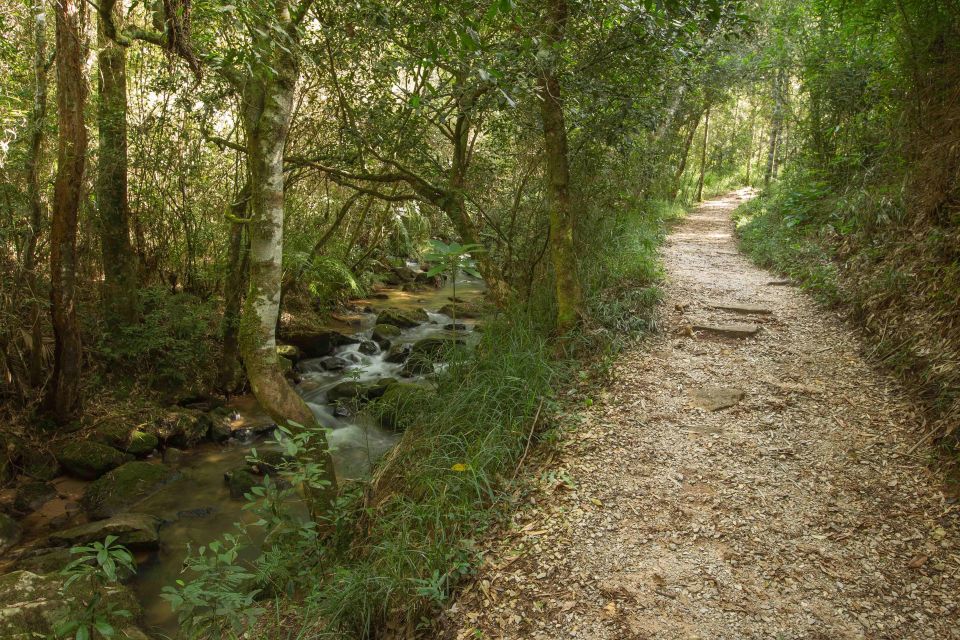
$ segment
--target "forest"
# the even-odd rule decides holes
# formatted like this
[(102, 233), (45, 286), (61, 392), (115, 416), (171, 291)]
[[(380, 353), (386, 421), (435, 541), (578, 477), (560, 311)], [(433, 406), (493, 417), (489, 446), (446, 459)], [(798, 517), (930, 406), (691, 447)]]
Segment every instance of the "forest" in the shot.
[[(609, 499), (589, 492), (628, 476), (683, 485), (693, 470), (654, 466), (641, 475), (631, 465), (690, 454), (671, 431), (653, 445), (631, 430), (719, 421), (713, 438), (768, 419), (855, 450), (800, 465), (810, 443), (788, 437), (797, 486), (836, 475), (893, 496), (913, 486), (924, 525), (902, 519), (910, 509), (872, 506), (828, 492), (838, 511), (869, 523), (875, 510), (899, 540), (934, 540), (905, 559), (920, 587), (960, 595), (960, 523), (960, 9), (956, 0), (432, 0), (327, 2), (301, 0), (0, 0), (0, 470), (0, 635), (4, 638), (539, 638), (810, 637), (789, 614), (753, 619), (741, 606), (721, 608), (735, 626), (643, 627), (636, 612), (696, 606), (669, 591), (669, 571), (652, 574), (648, 606), (597, 584), (550, 604), (579, 571), (601, 584), (612, 568), (585, 569), (573, 545), (546, 552), (569, 513), (610, 514)], [(863, 594), (864, 613), (821, 618), (829, 637), (954, 637), (960, 621), (957, 603), (901, 620)], [(692, 414), (670, 403), (723, 368), (741, 386), (694, 396)], [(615, 525), (577, 522), (565, 534), (586, 543)], [(641, 521), (673, 508), (638, 502), (628, 509)], [(575, 564), (571, 575), (536, 564), (552, 555)], [(613, 434), (586, 436), (620, 415), (632, 416)], [(771, 363), (793, 353), (804, 373)], [(760, 465), (756, 478), (787, 473)], [(724, 514), (747, 510), (734, 496)], [(771, 532), (790, 515), (768, 516)], [(887, 475), (907, 465), (911, 480)]]

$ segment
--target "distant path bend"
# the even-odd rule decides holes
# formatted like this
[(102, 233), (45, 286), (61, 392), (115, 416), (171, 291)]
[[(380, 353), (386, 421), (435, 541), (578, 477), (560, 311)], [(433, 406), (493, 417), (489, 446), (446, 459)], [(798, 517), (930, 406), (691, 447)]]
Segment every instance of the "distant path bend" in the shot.
[(448, 638), (621, 640), (626, 639), (853, 639), (960, 638), (960, 541), (956, 505), (947, 504), (936, 476), (923, 465), (928, 459), (918, 413), (894, 382), (872, 369), (860, 354), (857, 336), (800, 291), (753, 265), (737, 251), (730, 213), (749, 192), (739, 192), (704, 203), (673, 231), (664, 250), (667, 275), (661, 334), (620, 358), (612, 386), (594, 406), (569, 416), (559, 454), (542, 474), (532, 502), (523, 504), (511, 530), (490, 542), (489, 558), (475, 581), (446, 613)]

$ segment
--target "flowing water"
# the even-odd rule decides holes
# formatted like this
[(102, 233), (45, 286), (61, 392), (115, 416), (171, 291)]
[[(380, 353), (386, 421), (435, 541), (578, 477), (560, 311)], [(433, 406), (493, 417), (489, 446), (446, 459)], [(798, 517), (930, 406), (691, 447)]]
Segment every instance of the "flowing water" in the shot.
[[(160, 595), (162, 587), (173, 584), (178, 577), (189, 546), (195, 549), (235, 529), (235, 523), (255, 519), (251, 512), (243, 510), (244, 501), (231, 500), (223, 473), (244, 465), (252, 446), (259, 450), (276, 446), (268, 436), (233, 437), (226, 445), (207, 444), (185, 452), (178, 465), (181, 477), (131, 510), (153, 514), (168, 522), (161, 530), (161, 550), (141, 560), (133, 585), (144, 607), (144, 623), (155, 630), (173, 635), (176, 627), (175, 616)], [(326, 401), (328, 389), (345, 380), (367, 381), (385, 377), (399, 377), (402, 365), (384, 362), (384, 353), (369, 355), (360, 352), (357, 344), (337, 348), (335, 354), (350, 363), (343, 371), (324, 371), (317, 359), (301, 361), (298, 366), (302, 378), (296, 389), (323, 425), (331, 429), (329, 437), (338, 479), (355, 479), (367, 477), (372, 463), (397, 442), (399, 435), (382, 429), (362, 417), (336, 417)], [(452, 283), (444, 287), (423, 292), (386, 291), (379, 298), (360, 302), (361, 307), (369, 304), (374, 310), (390, 307), (405, 309), (423, 308), (428, 310), (430, 322), (404, 331), (395, 341), (406, 343), (443, 332), (443, 325), (451, 322), (450, 317), (433, 312), (448, 302), (453, 293)], [(229, 405), (236, 411), (235, 434), (251, 434), (273, 422), (258, 407), (252, 398), (244, 396)], [(376, 313), (359, 313), (351, 316), (339, 316), (332, 328), (360, 337), (369, 337), (376, 318)], [(475, 298), (483, 289), (481, 281), (462, 276), (456, 282), (456, 296), (463, 299)]]

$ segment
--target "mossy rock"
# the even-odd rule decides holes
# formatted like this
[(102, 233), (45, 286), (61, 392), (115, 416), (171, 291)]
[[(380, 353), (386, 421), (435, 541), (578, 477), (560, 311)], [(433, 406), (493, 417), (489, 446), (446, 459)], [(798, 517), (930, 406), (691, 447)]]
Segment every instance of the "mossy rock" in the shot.
[(61, 466), (55, 455), (50, 450), (34, 449), (29, 449), (23, 453), (21, 464), (23, 473), (31, 478), (41, 481), (49, 481), (55, 478), (60, 474)]
[(0, 555), (9, 548), (15, 545), (20, 540), (22, 531), (17, 521), (7, 514), (0, 512)]
[(328, 401), (332, 403), (348, 401), (356, 401), (360, 402), (372, 400), (383, 396), (389, 386), (398, 382), (393, 378), (382, 378), (375, 381), (369, 382), (346, 381), (339, 384), (329, 390), (327, 395)]
[(211, 424), (209, 434), (210, 439), (215, 442), (223, 442), (230, 438), (233, 434), (231, 413), (227, 408), (213, 410), (208, 414)]
[(422, 406), (428, 399), (430, 391), (423, 386), (400, 382), (390, 386), (372, 408), (373, 415), (377, 418), (380, 426), (391, 431), (400, 432), (404, 431), (412, 425), (418, 408)]
[(16, 492), (14, 500), (14, 507), (18, 512), (26, 514), (37, 510), (47, 502), (56, 496), (56, 489), (51, 485), (45, 482), (32, 482), (19, 486)]
[(487, 303), (480, 301), (466, 301), (455, 304), (451, 302), (440, 308), (437, 312), (451, 317), (473, 319), (482, 317), (491, 311), (492, 307)]
[(383, 310), (378, 314), (376, 323), (377, 325), (386, 324), (401, 328), (409, 328), (414, 327), (429, 321), (429, 317), (427, 313), (424, 309), (415, 309), (407, 310), (391, 307)]
[(388, 348), (393, 340), (401, 335), (402, 331), (399, 327), (391, 324), (376, 324), (373, 329), (371, 336), (372, 340), (378, 344), (382, 348)]
[(421, 339), (414, 343), (411, 350), (411, 357), (421, 358), (432, 361), (441, 360), (452, 350), (465, 345), (464, 341), (456, 337), (440, 336), (434, 336)]
[(262, 481), (247, 467), (240, 467), (226, 473), (225, 479), (229, 488), (231, 499), (238, 500), (243, 500), (253, 487), (259, 485)]
[(396, 364), (401, 364), (405, 362), (410, 355), (412, 348), (410, 344), (393, 344), (389, 349), (387, 353), (384, 357), (385, 362)]
[(301, 359), (301, 355), (300, 350), (297, 346), (289, 344), (281, 344), (276, 347), (278, 357), (285, 358), (293, 363), (294, 363)]
[(161, 523), (160, 519), (152, 515), (136, 513), (122, 513), (108, 519), (91, 522), (62, 531), (57, 532), (49, 536), (49, 541), (51, 545), (72, 546), (86, 544), (96, 541), (101, 541), (108, 535), (118, 536), (117, 543), (132, 549), (156, 549), (159, 545), (159, 535), (158, 530)]
[(56, 458), (66, 472), (81, 479), (94, 480), (108, 472), (133, 459), (132, 455), (125, 453), (105, 444), (91, 440), (69, 442), (55, 451)]
[(0, 487), (4, 486), (12, 481), (16, 477), (17, 468), (21, 462), (23, 456), (28, 450), (22, 439), (11, 434), (6, 434), (0, 433)]
[(212, 421), (208, 414), (197, 410), (185, 409), (176, 409), (168, 412), (159, 419), (156, 425), (156, 433), (160, 440), (167, 444), (177, 447), (186, 448), (194, 446), (209, 438)]
[[(56, 574), (40, 575), (24, 570), (20, 570), (0, 576), (0, 636), (6, 640), (33, 640), (37, 638), (55, 637), (54, 633), (55, 627), (83, 606), (80, 601), (89, 595), (91, 586), (83, 580), (78, 580), (66, 589), (62, 589), (65, 578)], [(141, 615), (141, 609), (133, 592), (125, 587), (116, 585), (104, 590), (101, 606), (112, 613), (107, 616), (108, 623), (119, 629), (128, 626)], [(122, 632), (114, 637), (123, 638)], [(117, 615), (125, 611), (128, 615)]]
[(44, 548), (31, 550), (20, 557), (16, 563), (16, 569), (29, 571), (38, 574), (45, 574), (56, 573), (61, 570), (75, 558), (67, 548), (57, 547), (55, 548)]
[(87, 486), (81, 499), (84, 509), (92, 519), (103, 519), (112, 517), (152, 494), (172, 479), (176, 474), (163, 465), (139, 461), (134, 461), (123, 465), (106, 474), (96, 481)]
[(340, 346), (358, 343), (357, 339), (329, 329), (292, 329), (283, 332), (283, 340), (286, 344), (295, 346), (299, 351), (302, 358), (316, 358), (331, 355), (336, 348)]
[(149, 455), (159, 444), (159, 440), (156, 435), (119, 422), (114, 422), (100, 427), (94, 432), (92, 439), (139, 457)]

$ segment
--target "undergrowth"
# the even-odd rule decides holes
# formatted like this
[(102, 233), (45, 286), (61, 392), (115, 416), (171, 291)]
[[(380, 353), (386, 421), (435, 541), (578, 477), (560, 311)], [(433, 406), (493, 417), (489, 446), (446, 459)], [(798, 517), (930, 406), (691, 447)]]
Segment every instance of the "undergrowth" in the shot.
[(899, 194), (896, 185), (881, 183), (836, 191), (817, 179), (816, 172), (797, 172), (736, 212), (741, 247), (760, 265), (788, 275), (823, 302), (845, 312), (852, 321), (863, 329), (870, 346), (870, 355), (911, 387), (929, 412), (930, 434), (939, 444), (949, 466), (957, 467), (958, 453), (956, 424), (960, 415), (960, 320), (956, 311), (960, 302), (960, 280), (957, 264), (958, 231), (950, 218), (939, 222), (909, 215), (909, 202)]

